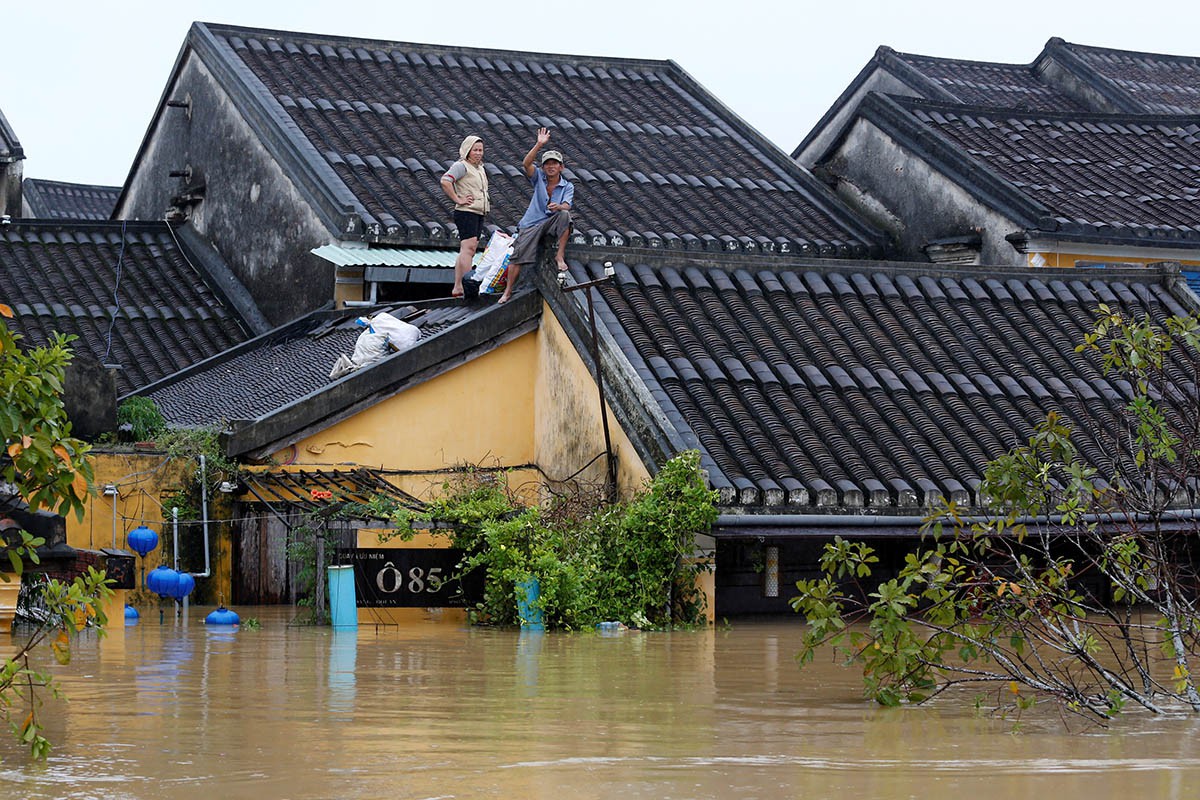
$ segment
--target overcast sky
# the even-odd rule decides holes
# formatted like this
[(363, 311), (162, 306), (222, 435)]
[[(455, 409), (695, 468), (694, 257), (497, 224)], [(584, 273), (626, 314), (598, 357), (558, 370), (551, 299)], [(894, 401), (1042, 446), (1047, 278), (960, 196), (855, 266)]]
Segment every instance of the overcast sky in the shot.
[(920, 0), (821, 2), (750, 0), (533, 2), (413, 1), (206, 0), (194, 3), (0, 0), (0, 106), (26, 151), (25, 177), (114, 185), (122, 184), (191, 23), (195, 20), (276, 29), (409, 42), (587, 55), (673, 60), (734, 111), (787, 152), (794, 148), (881, 44), (924, 55), (1026, 64), (1032, 61), (1052, 35), (1080, 44), (1200, 56), (1196, 2), (1106, 2), (999, 0), (981, 3)]

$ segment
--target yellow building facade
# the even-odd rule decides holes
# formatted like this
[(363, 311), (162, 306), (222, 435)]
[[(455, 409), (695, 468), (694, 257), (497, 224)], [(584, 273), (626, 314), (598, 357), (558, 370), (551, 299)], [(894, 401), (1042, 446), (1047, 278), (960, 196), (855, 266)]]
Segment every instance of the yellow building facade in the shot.
[[(537, 329), (479, 354), (454, 367), (282, 446), (262, 463), (244, 467), (251, 472), (303, 474), (363, 468), (376, 470), (400, 490), (424, 501), (438, 495), (446, 481), (465, 466), (506, 472), (509, 487), (526, 502), (537, 503), (546, 484), (572, 477), (601, 485), (606, 473), (604, 434), (596, 382), (565, 332), (546, 306)], [(124, 547), (128, 532), (143, 523), (160, 534), (160, 542), (171, 539), (171, 499), (177, 489), (196, 474), (197, 463), (159, 453), (107, 452), (96, 454), (96, 494), (89, 500), (83, 521), (68, 520), (68, 543), (83, 548)], [(212, 577), (198, 580), (194, 602), (214, 603), (231, 597), (234, 543), (230, 521), (234, 496), (211, 493), (207, 510)], [(610, 408), (606, 409), (619, 495), (628, 496), (644, 486), (651, 477)], [(459, 622), (462, 612), (361, 609), (361, 623), (391, 624), (406, 619), (435, 618)], [(408, 542), (378, 537), (381, 531), (363, 529), (358, 534), (358, 547), (445, 547), (446, 537), (421, 535)], [(161, 546), (138, 564), (138, 577), (161, 563), (165, 547)], [(255, 498), (244, 493), (236, 498), (253, 503)], [(301, 489), (294, 500), (305, 502)]]

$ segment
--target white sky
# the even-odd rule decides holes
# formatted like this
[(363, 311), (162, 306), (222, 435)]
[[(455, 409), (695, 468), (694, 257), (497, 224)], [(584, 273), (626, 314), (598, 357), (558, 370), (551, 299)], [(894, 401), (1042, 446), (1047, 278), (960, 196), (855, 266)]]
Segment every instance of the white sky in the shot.
[(192, 20), (408, 42), (588, 55), (673, 60), (734, 111), (789, 153), (881, 45), (927, 55), (1024, 64), (1031, 62), (1051, 35), (1081, 44), (1200, 56), (1196, 34), (1200, 17), (1196, 1), (1000, 0), (978, 3), (937, 0), (819, 0), (600, 0), (448, 1), (213, 0), (185, 3), (60, 0), (0, 0), (0, 106), (26, 151), (25, 177), (114, 185), (122, 184)]

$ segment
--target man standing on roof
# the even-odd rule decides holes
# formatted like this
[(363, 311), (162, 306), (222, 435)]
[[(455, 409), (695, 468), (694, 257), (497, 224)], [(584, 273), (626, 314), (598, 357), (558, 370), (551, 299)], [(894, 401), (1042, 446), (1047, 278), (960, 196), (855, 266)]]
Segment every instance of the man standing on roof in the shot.
[(453, 164), (441, 178), (441, 186), (444, 192), (455, 204), (454, 219), (460, 237), (460, 248), (455, 264), (455, 277), (451, 297), (463, 297), (463, 275), (471, 268), (486, 215), (490, 208), (487, 174), (483, 167), (484, 144), (479, 136), (467, 135), (459, 147), (460, 159)]
[(547, 150), (540, 158), (541, 167), (534, 167), (538, 154), (551, 138), (548, 128), (539, 128), (535, 145), (524, 157), (523, 168), (534, 190), (527, 211), (518, 224), (518, 234), (508, 266), (507, 287), (499, 302), (507, 302), (522, 266), (536, 261), (540, 245), (545, 235), (553, 236), (557, 244), (556, 261), (559, 270), (564, 272), (568, 268), (564, 258), (566, 244), (571, 228), (571, 210), (574, 194), (574, 185), (562, 176), (564, 161), (562, 153), (557, 150)]

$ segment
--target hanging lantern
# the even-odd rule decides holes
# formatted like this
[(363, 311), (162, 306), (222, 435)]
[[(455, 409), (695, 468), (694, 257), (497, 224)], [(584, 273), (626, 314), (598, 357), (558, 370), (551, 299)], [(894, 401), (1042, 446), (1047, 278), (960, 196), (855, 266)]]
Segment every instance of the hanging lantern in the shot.
[(150, 572), (146, 579), (146, 588), (163, 598), (174, 597), (174, 592), (177, 591), (181, 574), (163, 564)]
[(195, 580), (188, 572), (180, 572), (176, 583), (170, 596), (177, 600), (181, 600), (190, 594), (195, 586)]
[(206, 616), (205, 623), (209, 625), (240, 625), (240, 620), (239, 615), (235, 612), (220, 606)]
[(130, 548), (144, 558), (146, 554), (155, 549), (158, 543), (158, 533), (147, 527), (142, 525), (129, 532), (128, 536), (128, 543)]

